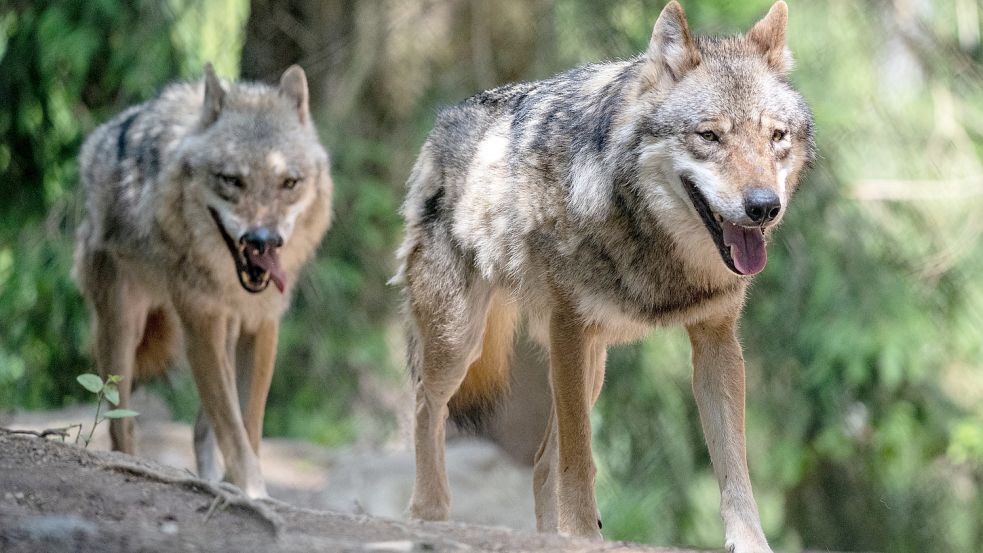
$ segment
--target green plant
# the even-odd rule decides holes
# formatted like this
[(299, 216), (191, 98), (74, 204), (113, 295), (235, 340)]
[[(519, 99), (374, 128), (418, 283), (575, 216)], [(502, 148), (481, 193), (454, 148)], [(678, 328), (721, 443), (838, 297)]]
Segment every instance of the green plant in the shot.
[[(139, 416), (137, 412), (127, 409), (115, 408), (105, 412), (100, 419), (100, 413), (104, 399), (116, 407), (119, 403), (119, 395), (118, 384), (124, 377), (117, 375), (109, 375), (105, 381), (97, 375), (89, 373), (79, 375), (76, 379), (80, 385), (97, 396), (97, 405), (93, 424), (83, 443), (86, 448), (89, 444), (96, 428), (104, 420)], [(81, 427), (76, 438), (76, 444), (81, 433)]]

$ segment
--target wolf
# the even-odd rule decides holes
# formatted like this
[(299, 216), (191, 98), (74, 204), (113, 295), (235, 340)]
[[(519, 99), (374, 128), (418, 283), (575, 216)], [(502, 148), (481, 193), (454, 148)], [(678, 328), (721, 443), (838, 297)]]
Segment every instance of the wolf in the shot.
[[(133, 383), (163, 372), (184, 349), (202, 402), (193, 437), (199, 476), (216, 481), (220, 477), (215, 442), (224, 460), (225, 478), (253, 498), (267, 495), (258, 460), (265, 404), (273, 372), (280, 319), (287, 309), (301, 268), (313, 255), (331, 221), (332, 184), (328, 155), (320, 142), (310, 116), (306, 74), (298, 65), (286, 69), (277, 85), (220, 82), (209, 63), (200, 82), (171, 84), (157, 98), (126, 110), (91, 133), (80, 151), (80, 170), (86, 212), (77, 232), (74, 273), (91, 311), (96, 366), (102, 375), (120, 374), (119, 407), (128, 407)], [(113, 419), (110, 426), (112, 449), (134, 453), (133, 421)]]
[(552, 409), (534, 467), (534, 491), (538, 529), (600, 538), (589, 414), (602, 388), (607, 346), (639, 339), (653, 327), (683, 325), (692, 344), (693, 389), (720, 492), (727, 550), (736, 552), (771, 551), (762, 531), (748, 473), (744, 435), (745, 365), (735, 329), (751, 277), (766, 267), (768, 239), (782, 219), (802, 174), (814, 159), (813, 118), (803, 97), (789, 83), (792, 58), (786, 45), (787, 5), (779, 1), (745, 34), (727, 37), (693, 37), (679, 2), (670, 1), (657, 19), (646, 52), (632, 59), (584, 66), (542, 81), (508, 85), (483, 92), (440, 112), (411, 172), (404, 206), (405, 230), (395, 281), (404, 287), (409, 324), (409, 363), (415, 379), (416, 475), (409, 513), (419, 519), (442, 520), (448, 516), (449, 491), (444, 462), (445, 427), (448, 416), (473, 420), (506, 392), (510, 377), (509, 357), (517, 324), (525, 319), (529, 333), (549, 351)]

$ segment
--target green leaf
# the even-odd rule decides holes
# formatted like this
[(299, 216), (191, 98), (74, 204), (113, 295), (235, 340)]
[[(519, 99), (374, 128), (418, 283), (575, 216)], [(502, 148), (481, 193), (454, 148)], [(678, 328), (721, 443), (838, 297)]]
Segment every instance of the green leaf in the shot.
[(139, 413), (128, 409), (114, 409), (105, 413), (103, 417), (110, 419), (123, 418), (130, 417), (134, 417), (139, 415)]
[(116, 384), (120, 382), (120, 381), (124, 378), (120, 375), (113, 374), (108, 376), (106, 380), (107, 384)]
[(104, 385), (102, 379), (97, 375), (89, 373), (78, 375), (77, 380), (84, 388), (93, 393), (98, 393), (102, 390)]
[(103, 392), (105, 397), (112, 405), (117, 406), (119, 403), (119, 393), (118, 389), (115, 384), (107, 383), (104, 387)]

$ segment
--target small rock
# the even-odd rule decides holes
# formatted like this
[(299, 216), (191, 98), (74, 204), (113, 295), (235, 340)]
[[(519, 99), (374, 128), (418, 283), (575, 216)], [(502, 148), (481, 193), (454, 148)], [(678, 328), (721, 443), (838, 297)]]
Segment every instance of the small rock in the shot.
[(429, 551), (435, 550), (434, 544), (424, 542), (418, 542), (407, 540), (401, 540), (397, 541), (388, 541), (367, 543), (363, 545), (363, 551), (371, 551), (391, 553), (406, 552)]
[(24, 518), (21, 522), (18, 529), (26, 533), (30, 539), (37, 541), (70, 543), (78, 534), (88, 537), (96, 535), (97, 527), (92, 523), (77, 516), (71, 515), (43, 515)]

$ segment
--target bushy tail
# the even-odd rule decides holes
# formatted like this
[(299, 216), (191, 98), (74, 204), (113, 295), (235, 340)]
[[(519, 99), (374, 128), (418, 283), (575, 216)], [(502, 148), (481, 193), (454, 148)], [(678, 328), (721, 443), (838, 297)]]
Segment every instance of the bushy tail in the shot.
[(480, 428), (486, 416), (495, 408), (508, 392), (511, 380), (511, 360), (518, 312), (515, 306), (509, 302), (506, 294), (494, 293), (489, 306), (480, 357), (470, 365), (464, 380), (448, 405), (451, 418), (459, 428), (475, 431)]
[(144, 333), (136, 351), (135, 382), (141, 382), (164, 373), (178, 354), (181, 341), (181, 332), (174, 314), (162, 309), (155, 309), (148, 312)]

